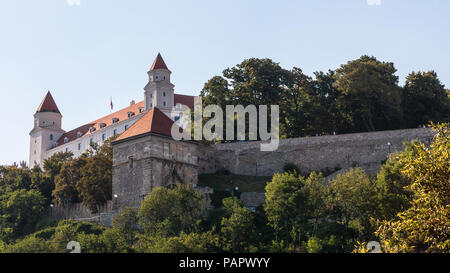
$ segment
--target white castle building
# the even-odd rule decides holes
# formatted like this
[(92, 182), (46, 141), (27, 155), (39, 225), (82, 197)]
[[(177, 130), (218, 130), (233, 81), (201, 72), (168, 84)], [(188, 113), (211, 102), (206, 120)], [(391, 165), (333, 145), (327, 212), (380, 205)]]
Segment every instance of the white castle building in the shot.
[(30, 134), (30, 152), (29, 163), (30, 167), (38, 166), (43, 167), (44, 160), (49, 157), (58, 152), (72, 152), (76, 158), (83, 153), (89, 148), (91, 143), (96, 143), (100, 145), (110, 137), (123, 133), (146, 113), (153, 108), (158, 108), (172, 120), (177, 123), (181, 122), (183, 112), (189, 108), (193, 110), (196, 97), (186, 95), (174, 94), (174, 86), (170, 81), (171, 72), (167, 67), (162, 57), (158, 54), (148, 74), (149, 78), (149, 82), (144, 88), (144, 100), (138, 103), (131, 101), (130, 105), (125, 108), (69, 131), (62, 130), (62, 115), (57, 106), (50, 92), (47, 93), (34, 116), (34, 127)]

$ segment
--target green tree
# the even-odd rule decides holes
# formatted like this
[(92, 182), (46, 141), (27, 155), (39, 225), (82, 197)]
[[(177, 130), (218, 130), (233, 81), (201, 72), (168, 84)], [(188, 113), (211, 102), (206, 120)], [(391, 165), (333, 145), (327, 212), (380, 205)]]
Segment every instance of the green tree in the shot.
[(358, 59), (347, 63), (336, 70), (335, 79), (335, 85), (342, 94), (337, 101), (338, 106), (348, 125), (348, 129), (342, 132), (353, 132), (378, 131), (399, 128), (401, 120), (401, 90), (398, 84), (398, 76), (395, 75), (396, 70), (393, 63), (382, 62), (373, 57), (363, 56)]
[(55, 179), (55, 188), (52, 193), (53, 198), (55, 202), (60, 205), (64, 205), (65, 200), (75, 203), (80, 201), (79, 193), (77, 190), (77, 184), (82, 176), (82, 171), (84, 167), (87, 163), (87, 158), (83, 156), (78, 158), (71, 160), (63, 164), (60, 170)]
[(416, 141), (409, 143), (404, 143), (405, 147), (404, 151), (396, 153), (390, 155), (386, 162), (381, 166), (381, 170), (377, 175), (375, 188), (377, 193), (378, 212), (376, 216), (377, 220), (391, 220), (400, 212), (409, 208), (414, 194), (412, 190), (408, 188), (412, 182), (402, 171), (405, 165), (404, 163), (406, 158), (412, 158), (417, 156)]
[(29, 190), (31, 185), (31, 174), (29, 169), (16, 167), (18, 166), (13, 166), (15, 165), (6, 167), (2, 166), (0, 168), (0, 188), (4, 191), (15, 191), (20, 189), (24, 189)]
[(357, 169), (352, 169), (345, 173), (338, 175), (335, 179), (330, 182), (330, 203), (333, 207), (333, 214), (336, 220), (347, 227), (357, 231), (358, 238), (366, 239), (371, 239), (374, 229), (371, 219), (376, 216), (377, 208), (376, 192), (374, 182), (362, 169), (356, 168)]
[(203, 196), (199, 193), (190, 185), (178, 185), (173, 189), (169, 189), (161, 187), (154, 189), (146, 198), (142, 203), (139, 213), (140, 223), (146, 233), (151, 235), (170, 236), (175, 236), (179, 234), (183, 231), (189, 233), (197, 231), (199, 227), (199, 220), (203, 214), (204, 208)]
[(126, 243), (131, 246), (134, 242), (138, 231), (138, 213), (136, 209), (131, 207), (126, 207), (128, 208), (123, 209), (119, 214), (114, 217), (112, 224), (113, 228), (117, 230), (117, 235), (121, 236)]
[(384, 250), (388, 252), (450, 252), (450, 187), (449, 183), (450, 171), (450, 124), (434, 125), (433, 128), (436, 135), (432, 143), (429, 148), (422, 144), (416, 143), (417, 155), (413, 157), (407, 157), (403, 159), (404, 166), (402, 171), (408, 178), (412, 180), (411, 188), (415, 193), (415, 197), (410, 208), (398, 214), (398, 218), (390, 221), (385, 221), (376, 232), (383, 244)]
[(270, 226), (275, 230), (278, 240), (283, 240), (289, 243), (294, 243), (294, 245), (301, 246), (302, 237), (307, 219), (307, 216), (305, 212), (306, 200), (304, 193), (302, 189), (304, 185), (304, 178), (295, 176), (294, 174), (288, 173), (283, 174), (275, 174), (273, 177), (271, 182), (266, 185), (266, 202), (264, 207)]
[(45, 172), (49, 177), (52, 182), (55, 183), (55, 179), (58, 174), (60, 173), (61, 169), (64, 164), (65, 163), (73, 159), (73, 153), (71, 152), (60, 152), (56, 153), (50, 157), (44, 160), (43, 168)]
[(212, 253), (220, 251), (219, 244), (219, 237), (210, 231), (202, 233), (191, 233), (187, 234), (183, 232), (178, 236), (167, 237), (161, 236), (149, 236), (141, 235), (137, 247), (137, 252), (150, 253)]
[(0, 197), (0, 229), (12, 229), (12, 236), (20, 236), (28, 234), (34, 230), (36, 224), (40, 219), (44, 211), (45, 200), (39, 192), (35, 190), (30, 190), (23, 189), (15, 191), (8, 192)]
[(5, 245), (4, 253), (53, 253), (55, 252), (50, 241), (40, 238), (31, 235), (19, 240), (13, 244), (6, 246)]
[(91, 154), (92, 156), (87, 157), (85, 165), (80, 169), (80, 178), (76, 185), (76, 189), (78, 192), (83, 204), (89, 208), (94, 213), (98, 212), (99, 207), (103, 205), (112, 198), (112, 162), (113, 152), (111, 142), (114, 138), (111, 138), (104, 143), (100, 148), (91, 146), (95, 150), (88, 151), (87, 155)]
[(450, 99), (444, 86), (440, 81), (437, 75), (434, 71), (430, 71), (426, 72), (412, 72), (407, 76), (405, 85), (403, 89), (403, 113), (407, 127), (411, 128), (426, 124), (430, 121), (439, 122), (449, 121), (450, 113)]
[(221, 232), (223, 243), (223, 247), (225, 251), (234, 253), (239, 252), (249, 252), (251, 249), (253, 241), (255, 241), (255, 236), (254, 217), (253, 213), (234, 198), (227, 198), (223, 201), (226, 211), (229, 216), (221, 219)]

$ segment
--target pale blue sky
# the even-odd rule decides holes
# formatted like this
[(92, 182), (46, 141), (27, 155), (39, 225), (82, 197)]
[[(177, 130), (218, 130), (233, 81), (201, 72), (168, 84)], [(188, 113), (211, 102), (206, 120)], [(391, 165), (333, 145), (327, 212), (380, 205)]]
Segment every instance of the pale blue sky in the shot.
[(52, 92), (57, 104), (63, 115), (63, 129), (71, 129), (109, 113), (109, 100), (112, 95), (116, 110), (127, 106), (132, 99), (143, 100), (143, 88), (147, 81), (147, 72), (159, 50), (171, 70), (177, 93), (197, 95), (206, 81), (226, 68), (234, 65), (249, 57), (270, 57), (287, 69), (298, 66), (311, 76), (314, 71), (333, 69), (364, 54), (374, 55), (381, 60), (395, 62), (402, 84), (406, 74), (412, 71), (434, 69), (445, 85), (450, 86), (450, 0), (380, 0), (368, 0), (375, 5), (369, 5), (367, 0), (327, 0), (279, 1), (248, 0), (234, 1), (193, 0), (166, 1), (136, 0), (0, 0), (0, 114), (1, 118), (0, 151), (0, 164), (9, 164), (15, 161), (28, 160), (29, 133), (33, 125), (33, 115), (48, 89)]

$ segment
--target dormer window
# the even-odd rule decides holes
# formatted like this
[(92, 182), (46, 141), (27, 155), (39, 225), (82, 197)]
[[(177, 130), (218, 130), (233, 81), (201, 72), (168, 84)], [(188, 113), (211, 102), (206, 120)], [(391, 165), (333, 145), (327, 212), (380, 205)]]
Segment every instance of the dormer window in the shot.
[(79, 139), (82, 135), (82, 133), (81, 132), (77, 132), (77, 136)]
[(96, 130), (95, 127), (90, 127), (89, 129), (90, 133), (92, 133)]
[(143, 113), (144, 112), (144, 108), (143, 107), (139, 107), (139, 113)]
[(100, 123), (100, 128), (102, 128), (106, 127), (106, 124), (104, 123)]
[(70, 138), (66, 137), (64, 139), (64, 143), (68, 143), (69, 139)]
[(129, 113), (128, 111), (128, 118), (130, 118), (134, 116), (135, 114), (135, 113), (130, 111)]
[(112, 121), (113, 124), (117, 123), (119, 120), (118, 118), (113, 118)]

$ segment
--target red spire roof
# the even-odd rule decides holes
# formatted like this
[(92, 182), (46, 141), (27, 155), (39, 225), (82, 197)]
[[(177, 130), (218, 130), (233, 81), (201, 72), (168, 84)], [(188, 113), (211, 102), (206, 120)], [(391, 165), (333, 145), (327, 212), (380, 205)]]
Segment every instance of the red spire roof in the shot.
[(153, 70), (160, 69), (164, 69), (168, 70), (168, 68), (165, 63), (160, 53), (159, 52), (150, 70), (152, 71)]
[(158, 108), (154, 107), (146, 113), (137, 121), (126, 131), (124, 132), (116, 139), (113, 141), (117, 141), (144, 134), (149, 133), (154, 133), (162, 135), (171, 136), (171, 130), (174, 123), (169, 117), (160, 110)]
[(48, 92), (38, 108), (37, 112), (49, 112), (60, 113), (60, 112), (49, 90)]

